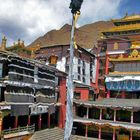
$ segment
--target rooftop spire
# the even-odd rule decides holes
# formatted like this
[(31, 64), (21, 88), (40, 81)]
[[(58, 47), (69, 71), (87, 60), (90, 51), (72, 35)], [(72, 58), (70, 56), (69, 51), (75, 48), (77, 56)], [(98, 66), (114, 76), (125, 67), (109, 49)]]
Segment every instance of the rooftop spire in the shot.
[(1, 46), (1, 50), (6, 50), (6, 42), (7, 40), (5, 35), (3, 35), (2, 40)]

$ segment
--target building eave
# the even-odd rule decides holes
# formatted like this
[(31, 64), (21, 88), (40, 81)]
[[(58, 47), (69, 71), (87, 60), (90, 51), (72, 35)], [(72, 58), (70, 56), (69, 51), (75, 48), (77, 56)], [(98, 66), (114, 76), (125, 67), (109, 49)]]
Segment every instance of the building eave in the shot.
[(140, 130), (140, 124), (136, 123), (131, 124), (133, 123), (123, 122), (116, 121), (118, 122), (116, 122), (108, 120), (102, 120), (90, 119), (78, 117), (76, 117), (75, 119), (74, 117), (74, 122), (76, 122), (88, 124), (93, 124), (99, 126), (109, 126), (115, 128), (113, 127), (117, 128), (121, 128), (119, 127), (124, 128), (128, 130), (128, 129), (131, 130), (129, 129), (134, 130)]
[(114, 98), (106, 99), (106, 98), (99, 101), (86, 101), (78, 100), (74, 100), (74, 103), (80, 105), (92, 107), (103, 108), (108, 108), (117, 109), (132, 110), (136, 110), (134, 111), (140, 110), (140, 104), (139, 99), (118, 99)]

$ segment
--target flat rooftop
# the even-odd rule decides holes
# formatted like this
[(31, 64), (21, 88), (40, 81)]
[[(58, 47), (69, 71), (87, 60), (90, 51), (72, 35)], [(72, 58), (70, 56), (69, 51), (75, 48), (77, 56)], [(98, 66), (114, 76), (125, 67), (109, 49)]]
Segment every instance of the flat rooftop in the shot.
[[(42, 130), (40, 131), (35, 132), (34, 135), (29, 139), (32, 140), (63, 140), (64, 138), (64, 130), (57, 127), (54, 127), (56, 128)], [(99, 140), (95, 138), (81, 137), (83, 136), (72, 135), (70, 139), (71, 140)]]

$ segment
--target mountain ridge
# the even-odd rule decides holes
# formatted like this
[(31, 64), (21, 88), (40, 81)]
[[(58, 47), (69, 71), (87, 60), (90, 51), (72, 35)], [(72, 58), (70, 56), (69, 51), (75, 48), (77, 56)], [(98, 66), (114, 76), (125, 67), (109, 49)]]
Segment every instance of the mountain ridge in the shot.
[[(84, 25), (80, 27), (75, 29), (75, 33), (76, 43), (82, 47), (87, 49), (91, 49), (93, 46), (97, 44), (97, 40), (100, 38), (100, 34), (101, 32), (110, 28), (114, 26), (112, 22), (110, 21), (100, 21), (93, 23)], [(28, 47), (32, 50), (36, 50), (38, 45), (42, 47), (43, 46), (61, 45), (69, 44), (70, 43), (70, 39), (71, 25), (67, 24), (65, 24), (58, 30), (52, 30), (48, 32), (42, 36), (39, 37), (31, 43)]]

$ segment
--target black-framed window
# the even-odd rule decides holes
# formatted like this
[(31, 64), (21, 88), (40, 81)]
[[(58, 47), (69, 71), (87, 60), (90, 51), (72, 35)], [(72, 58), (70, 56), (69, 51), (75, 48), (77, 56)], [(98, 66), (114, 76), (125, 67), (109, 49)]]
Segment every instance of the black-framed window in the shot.
[(78, 67), (78, 74), (81, 74), (81, 67)]
[(74, 92), (74, 99), (80, 99), (81, 95), (80, 92)]
[(4, 64), (0, 63), (0, 78), (4, 77), (3, 76), (3, 65)]

